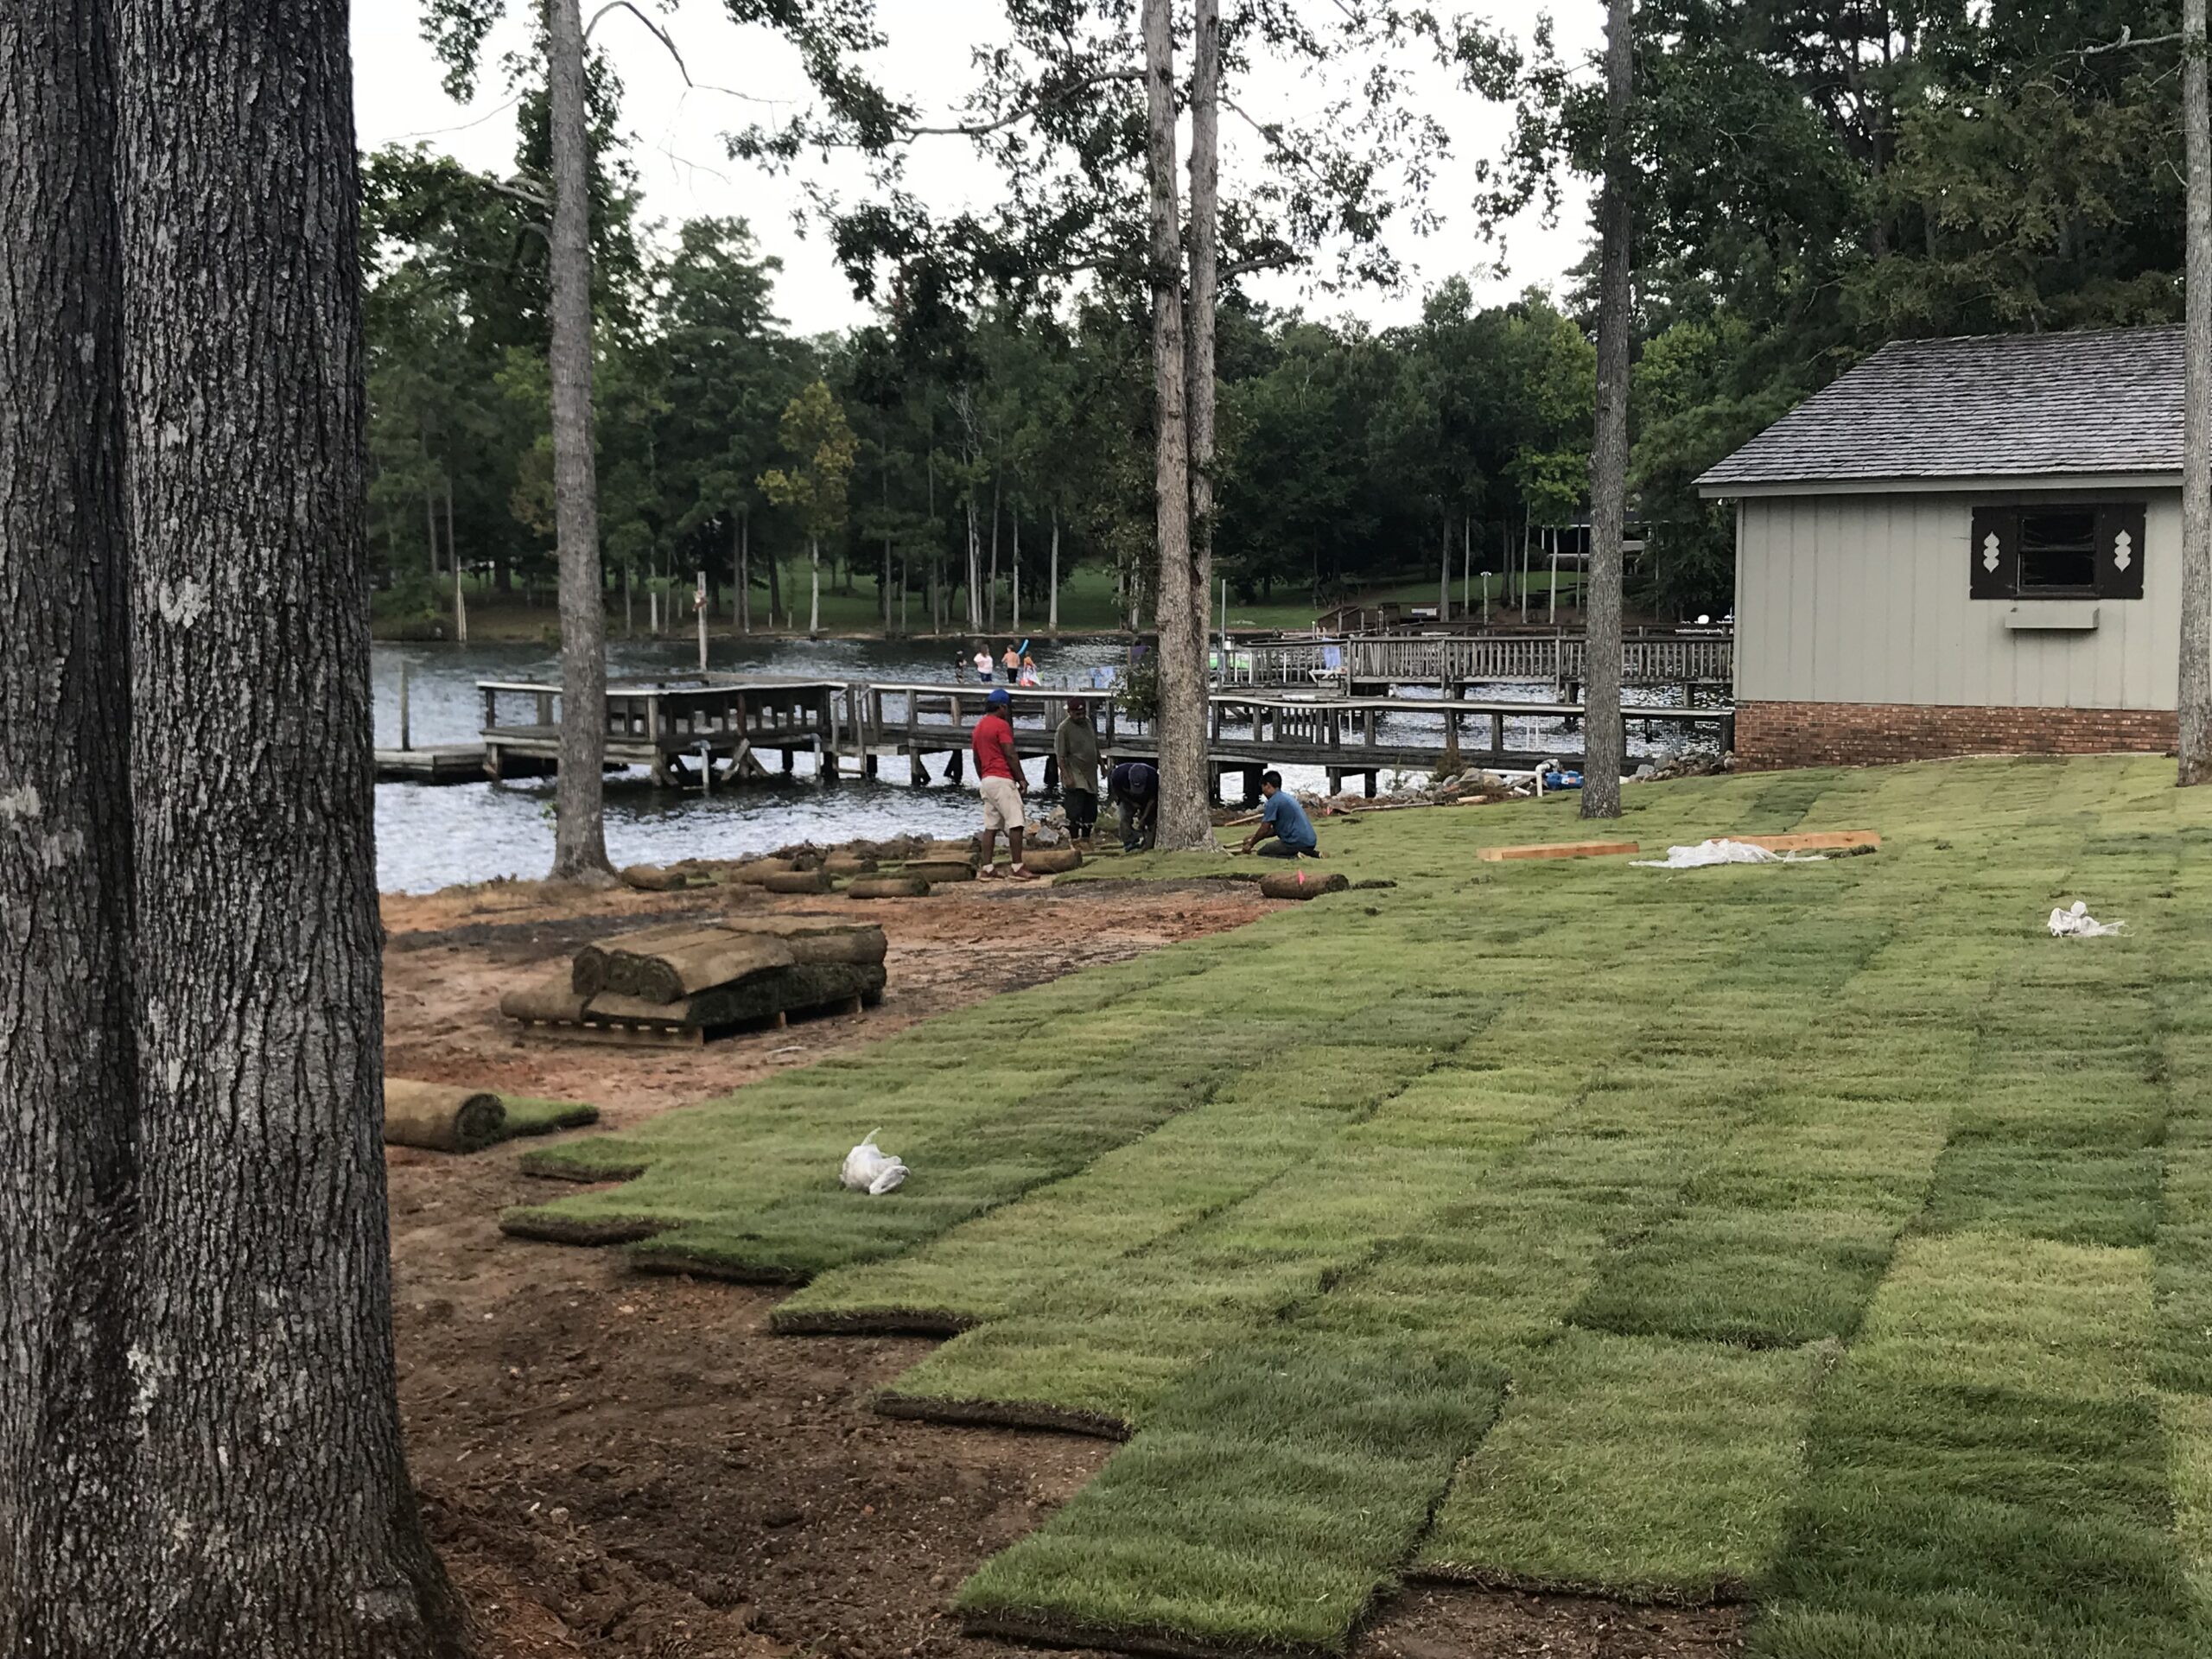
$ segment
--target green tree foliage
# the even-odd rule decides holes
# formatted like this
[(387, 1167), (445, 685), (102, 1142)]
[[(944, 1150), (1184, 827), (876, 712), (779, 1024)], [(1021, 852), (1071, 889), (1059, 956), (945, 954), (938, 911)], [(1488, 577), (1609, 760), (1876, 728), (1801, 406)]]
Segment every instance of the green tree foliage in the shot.
[(762, 493), (772, 503), (791, 511), (809, 545), (813, 588), (809, 632), (819, 629), (819, 550), (822, 541), (838, 536), (846, 527), (849, 513), (849, 488), (857, 454), (857, 442), (842, 410), (825, 381), (815, 380), (794, 397), (783, 413), (779, 430), (782, 446), (792, 461), (787, 468), (772, 468), (759, 478)]

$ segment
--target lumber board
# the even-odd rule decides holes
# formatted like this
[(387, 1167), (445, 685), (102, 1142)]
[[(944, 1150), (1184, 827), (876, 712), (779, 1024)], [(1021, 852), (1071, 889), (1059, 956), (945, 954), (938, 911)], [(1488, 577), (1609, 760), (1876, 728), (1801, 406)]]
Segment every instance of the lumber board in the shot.
[(1879, 833), (1871, 830), (1792, 833), (1775, 835), (1732, 834), (1720, 837), (1777, 852), (1835, 849), (1862, 846), (1878, 848), (1883, 844)]
[(1582, 841), (1488, 847), (1478, 850), (1478, 857), (1484, 861), (1498, 861), (1548, 859), (1563, 859), (1632, 854), (1641, 850), (1639, 843), (1633, 841)]

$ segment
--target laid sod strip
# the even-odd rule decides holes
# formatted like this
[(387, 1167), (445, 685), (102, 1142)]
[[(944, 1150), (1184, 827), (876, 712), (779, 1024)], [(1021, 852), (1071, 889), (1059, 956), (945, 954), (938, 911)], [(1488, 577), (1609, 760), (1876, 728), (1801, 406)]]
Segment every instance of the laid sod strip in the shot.
[(1792, 1351), (1749, 1353), (1717, 1344), (1569, 1332), (1514, 1367), (1511, 1398), (1499, 1422), (1459, 1472), (1413, 1567), (1415, 1575), (1504, 1587), (1575, 1591), (1656, 1601), (1696, 1603), (1738, 1599), (1768, 1571), (1780, 1547), (1789, 1501), (1802, 1474), (1805, 1433), (1815, 1389), (1840, 1351), (1832, 1344)]
[(1876, 1297), (1859, 1339), (1820, 1397), (1809, 1436), (1810, 1475), (1775, 1574), (1772, 1604), (1751, 1633), (1754, 1650), (1776, 1656), (1936, 1654), (1975, 1659), (2068, 1654), (2171, 1656), (2191, 1652), (2193, 1611), (2172, 1522), (2165, 1446), (2154, 1398), (2144, 1386), (2152, 1306), (2149, 1253), (1977, 1232), (1909, 1240)]
[(581, 1103), (544, 1098), (502, 1095), (501, 1099), (505, 1113), (505, 1138), (512, 1139), (537, 1136), (590, 1125), (600, 1118), (598, 1107)]
[(2161, 1217), (2156, 1236), (2157, 1339), (2153, 1367), (2154, 1380), (2163, 1388), (2212, 1396), (2212, 1116), (2177, 1117), (2169, 1124), (2165, 1146)]
[(1243, 1347), (1221, 1354), (1185, 1380), (1147, 1428), (1040, 1531), (992, 1559), (960, 1591), (956, 1607), (970, 1632), (1058, 1644), (1112, 1646), (1171, 1655), (1341, 1655), (1357, 1621), (1408, 1555), (1453, 1467), (1490, 1426), (1503, 1393), (1503, 1372), (1459, 1354), (1387, 1343), (1319, 1353), (1302, 1345)]
[(1319, 1150), (1435, 1061), (1428, 1052), (1302, 1043), (1285, 1049), (1270, 1065), (1234, 1079), (1209, 1103), (1179, 1116), (1147, 1136), (1100, 1157), (1080, 1173), (957, 1228), (938, 1242), (901, 1257), (825, 1274), (784, 1301), (772, 1316), (774, 1329), (787, 1332), (904, 1331), (948, 1334), (1033, 1304), (1059, 1280), (1156, 1242), (1236, 1202)]
[(2167, 1439), (2170, 1480), (2175, 1509), (2175, 1531), (2183, 1565), (2196, 1600), (2199, 1622), (2212, 1633), (2212, 1397), (2198, 1395), (2165, 1395), (2160, 1401), (2160, 1412)]
[(741, 1212), (670, 1228), (630, 1253), (639, 1267), (797, 1282), (833, 1268), (895, 1255), (1043, 1185), (1069, 1177), (1111, 1149), (1143, 1137), (1179, 1113), (1199, 1106), (1226, 1080), (1291, 1036), (1293, 1029), (1268, 1021), (1208, 1020), (1182, 1021), (1173, 1048), (1125, 1049), (1076, 1074), (1064, 1074), (996, 1112), (979, 1115), (896, 1147), (914, 1172), (894, 1201), (865, 1204), (825, 1179)]

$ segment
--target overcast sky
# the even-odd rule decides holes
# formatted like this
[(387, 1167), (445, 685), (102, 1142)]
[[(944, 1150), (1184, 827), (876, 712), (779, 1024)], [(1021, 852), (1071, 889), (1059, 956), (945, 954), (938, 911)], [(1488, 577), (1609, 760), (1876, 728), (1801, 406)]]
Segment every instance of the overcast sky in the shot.
[[(819, 234), (804, 234), (792, 218), (801, 201), (795, 182), (728, 159), (722, 135), (765, 112), (732, 92), (772, 104), (804, 94), (795, 56), (771, 31), (733, 25), (721, 0), (682, 0), (663, 21), (700, 86), (690, 89), (661, 45), (626, 12), (606, 16), (594, 38), (609, 52), (625, 86), (624, 112), (649, 219), (669, 223), (705, 214), (744, 217), (785, 267), (777, 289), (779, 313), (803, 334), (842, 328), (865, 318)], [(1431, 190), (1431, 205), (1446, 222), (1426, 239), (1401, 232), (1394, 244), (1412, 276), (1404, 292), (1313, 295), (1295, 275), (1262, 274), (1250, 289), (1265, 301), (1329, 315), (1345, 311), (1386, 325), (1417, 316), (1421, 291), (1455, 272), (1470, 275), (1481, 301), (1507, 298), (1530, 283), (1555, 287), (1582, 253), (1587, 198), (1571, 188), (1554, 227), (1530, 217), (1509, 228), (1501, 246), (1480, 242), (1465, 207), (1474, 158), (1495, 150), (1505, 129), (1504, 117), (1456, 87), (1443, 70), (1422, 70), (1416, 96), (1452, 136), (1455, 156)], [(364, 151), (392, 142), (426, 142), (479, 168), (508, 171), (515, 152), (512, 100), (496, 60), (522, 43), (525, 0), (513, 0), (474, 103), (459, 105), (442, 92), (439, 66), (420, 35), (420, 0), (355, 0), (353, 19), (359, 138)], [(878, 0), (891, 47), (876, 73), (929, 110), (945, 110), (970, 80), (969, 52), (993, 37), (1001, 0)], [(942, 138), (909, 163), (909, 183), (939, 208), (990, 202), (994, 179), (960, 139)], [(1261, 119), (1318, 110), (1326, 92), (1279, 68), (1232, 91)], [(1561, 50), (1580, 55), (1601, 38), (1605, 7), (1587, 0), (1564, 7), (1557, 26)], [(1233, 120), (1224, 119), (1225, 181), (1251, 161)], [(1524, 35), (1539, 9), (1527, 0), (1504, 0), (1491, 15)], [(833, 181), (849, 192), (861, 186), (857, 168)]]

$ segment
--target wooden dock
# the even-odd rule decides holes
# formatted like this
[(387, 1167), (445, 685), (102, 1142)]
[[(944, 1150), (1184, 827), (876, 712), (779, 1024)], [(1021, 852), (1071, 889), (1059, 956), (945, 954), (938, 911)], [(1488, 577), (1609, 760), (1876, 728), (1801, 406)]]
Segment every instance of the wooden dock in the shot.
[[(848, 769), (874, 779), (889, 760), (915, 785), (963, 777), (971, 728), (994, 689), (1008, 692), (1017, 750), (1026, 758), (1045, 758), (1047, 787), (1056, 782), (1052, 734), (1072, 703), (1090, 705), (1103, 753), (1118, 759), (1157, 760), (1156, 734), (1124, 716), (1110, 694), (1077, 688), (1004, 688), (952, 682), (840, 682), (710, 675), (610, 686), (606, 711), (608, 761), (645, 766), (661, 785), (708, 787), (770, 771), (762, 755), (773, 753), (780, 772), (793, 772), (799, 753), (815, 756), (817, 778), (831, 782)], [(1300, 696), (1279, 692), (1221, 690), (1210, 698), (1209, 759), (1217, 797), (1224, 776), (1238, 776), (1245, 800), (1257, 798), (1260, 773), (1272, 766), (1320, 768), (1332, 793), (1356, 777), (1373, 796), (1384, 772), (1433, 771), (1444, 756), (1448, 729), (1465, 765), (1503, 771), (1526, 771), (1549, 760), (1579, 761), (1554, 745), (1516, 744), (1516, 720), (1580, 721), (1585, 710), (1576, 702), (1478, 699)], [(484, 766), (493, 777), (512, 776), (521, 765), (550, 766), (559, 752), (558, 686), (532, 682), (482, 682)], [(1649, 706), (1628, 711), (1630, 727), (1685, 728), (1708, 734), (1724, 748), (1733, 744), (1733, 709)], [(529, 718), (512, 720), (519, 699)]]
[[(1456, 693), (1482, 683), (1548, 685), (1560, 700), (1572, 702), (1586, 681), (1587, 639), (1576, 633), (1499, 632), (1475, 634), (1384, 633), (1232, 644), (1225, 655), (1216, 647), (1216, 683), (1223, 688), (1300, 687), (1353, 696), (1384, 692), (1393, 685), (1429, 685)], [(1726, 693), (1733, 685), (1733, 638), (1728, 630), (1643, 632), (1623, 640), (1623, 685), (1678, 689), (1686, 705), (1700, 691)]]
[[(429, 785), (448, 785), (486, 781), (485, 746), (480, 741), (403, 747), (377, 747), (374, 752), (376, 779), (380, 782), (406, 782)], [(549, 761), (528, 772), (512, 772), (508, 775), (542, 775), (552, 772)]]

